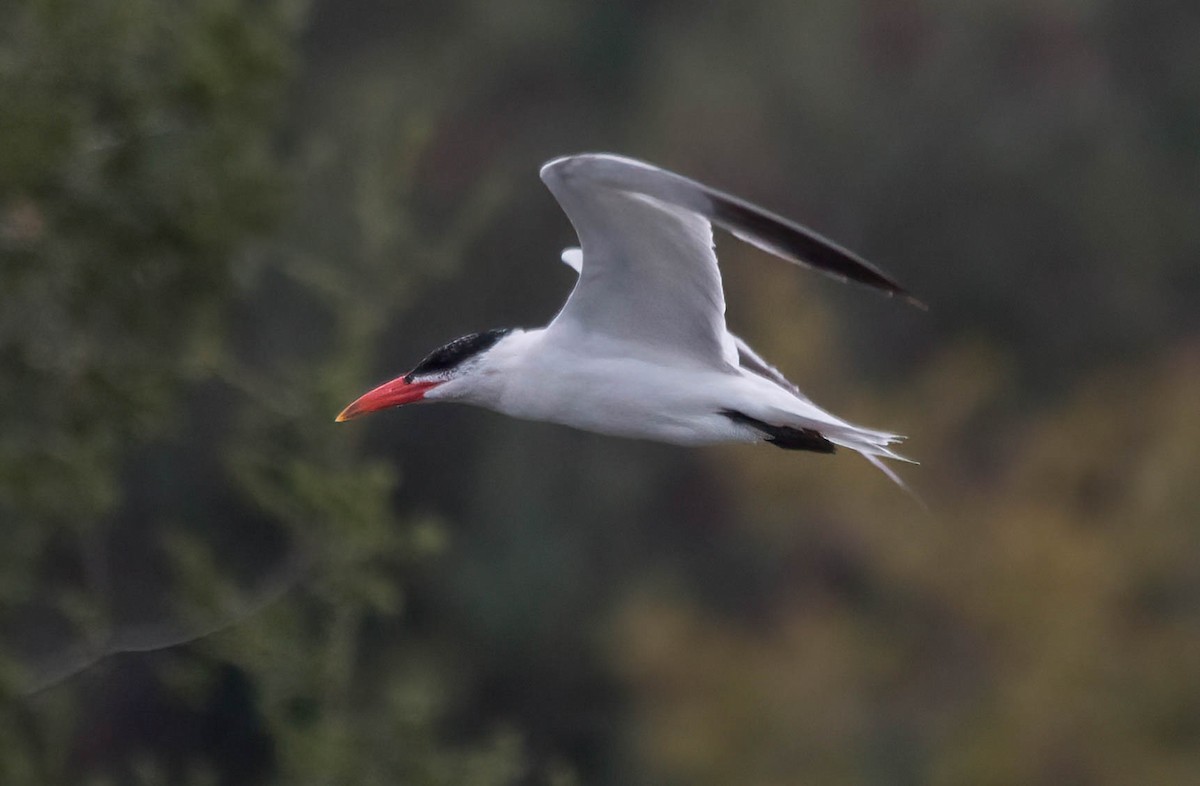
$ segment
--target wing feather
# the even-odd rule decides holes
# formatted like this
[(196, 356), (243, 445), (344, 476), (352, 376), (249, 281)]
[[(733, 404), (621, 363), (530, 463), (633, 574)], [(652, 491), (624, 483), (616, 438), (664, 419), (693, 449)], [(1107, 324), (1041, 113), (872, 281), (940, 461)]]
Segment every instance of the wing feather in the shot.
[(564, 338), (579, 351), (653, 357), (657, 361), (726, 368), (733, 353), (724, 322), (725, 301), (709, 221), (694, 211), (639, 193), (595, 182), (583, 172), (572, 173), (544, 167), (542, 176), (574, 226), (582, 248), (565, 252), (563, 258), (568, 265), (580, 262), (580, 278), (565, 305), (547, 330), (550, 337)]
[[(802, 226), (734, 197), (673, 173), (631, 159), (605, 154), (587, 154), (556, 159), (543, 166), (540, 175), (574, 226), (582, 248), (565, 250), (562, 261), (581, 272), (576, 287), (547, 331), (594, 352), (657, 353), (657, 357), (724, 368), (739, 365), (739, 347), (725, 327), (725, 301), (712, 238), (713, 224), (777, 256), (835, 277), (872, 286), (890, 295), (912, 296), (896, 282), (858, 256)], [(766, 367), (763, 375), (794, 388), (754, 354), (748, 362)]]
[(899, 295), (920, 306), (919, 302), (902, 286), (880, 270), (852, 252), (811, 230), (741, 199), (665, 170), (631, 159), (608, 154), (584, 154), (552, 160), (540, 170), (542, 178), (555, 192), (556, 184), (576, 178), (586, 180), (592, 184), (653, 197), (667, 204), (692, 211), (743, 240), (784, 259), (810, 267), (839, 279), (853, 281), (876, 288), (889, 295)]

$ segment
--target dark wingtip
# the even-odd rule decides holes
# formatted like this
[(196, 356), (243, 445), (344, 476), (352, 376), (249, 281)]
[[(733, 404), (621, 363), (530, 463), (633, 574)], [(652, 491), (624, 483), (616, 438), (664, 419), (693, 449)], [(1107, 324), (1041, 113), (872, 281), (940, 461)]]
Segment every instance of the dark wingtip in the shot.
[(885, 273), (853, 252), (807, 228), (732, 196), (700, 186), (707, 197), (710, 216), (716, 222), (727, 228), (740, 238), (774, 254), (809, 266), (827, 275), (845, 282), (851, 281), (877, 289), (890, 296), (900, 296), (922, 310), (928, 310), (926, 306)]

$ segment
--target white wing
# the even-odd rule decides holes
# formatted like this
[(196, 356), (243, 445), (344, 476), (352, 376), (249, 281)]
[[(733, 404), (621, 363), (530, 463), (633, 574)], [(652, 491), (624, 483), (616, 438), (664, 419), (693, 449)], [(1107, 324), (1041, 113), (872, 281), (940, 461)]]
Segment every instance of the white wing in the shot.
[(859, 281), (892, 294), (908, 295), (898, 284), (850, 252), (804, 228), (743, 201), (680, 176), (634, 160), (606, 154), (589, 154), (556, 159), (541, 168), (542, 178), (572, 222), (582, 246), (582, 257), (564, 251), (564, 262), (571, 265), (578, 260), (583, 268), (578, 283), (548, 330), (578, 342), (600, 337), (660, 351), (707, 365), (737, 364), (736, 345), (725, 329), (723, 291), (712, 242), (711, 223), (724, 227), (740, 238), (777, 255), (841, 278)]

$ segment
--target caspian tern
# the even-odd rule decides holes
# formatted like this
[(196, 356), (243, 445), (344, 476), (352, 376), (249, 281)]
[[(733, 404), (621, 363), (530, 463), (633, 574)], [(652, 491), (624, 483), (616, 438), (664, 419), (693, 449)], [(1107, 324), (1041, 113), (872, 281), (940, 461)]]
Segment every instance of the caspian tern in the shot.
[(768, 252), (844, 280), (859, 282), (919, 304), (897, 283), (861, 258), (810, 230), (732, 196), (642, 162), (609, 154), (588, 154), (557, 158), (543, 166), (539, 174), (573, 224), (582, 248), (565, 249), (561, 259), (580, 275), (562, 310), (542, 329), (499, 329), (463, 336), (432, 352), (407, 373), (364, 394), (338, 414), (338, 422), (383, 409), (418, 402), (460, 402), (488, 408), (513, 417), (553, 422), (599, 433), (686, 445), (764, 441), (785, 449), (832, 453), (838, 445), (858, 452), (903, 487), (903, 483), (879, 458), (906, 460), (889, 449), (901, 436), (855, 426), (821, 409), (726, 327), (724, 294), (713, 243), (712, 224)]

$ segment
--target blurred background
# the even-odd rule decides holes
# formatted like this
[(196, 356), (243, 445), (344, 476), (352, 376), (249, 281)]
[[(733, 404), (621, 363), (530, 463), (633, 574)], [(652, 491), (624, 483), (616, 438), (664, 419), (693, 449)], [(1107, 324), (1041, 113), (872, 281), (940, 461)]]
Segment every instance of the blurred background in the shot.
[[(0, 774), (3, 784), (1200, 784), (1200, 72), (1200, 7), (1193, 2), (858, 0), (847, 2), (231, 0), (11, 0), (0, 6)], [(822, 404), (853, 421), (910, 435), (903, 474), (930, 506), (926, 513), (856, 455), (827, 457), (746, 446), (692, 449), (618, 440), (451, 406), (400, 410), (335, 427), (340, 407), (450, 338), (481, 329), (546, 323), (574, 282), (557, 255), (575, 236), (536, 174), (545, 159), (594, 149), (646, 158), (789, 215), (865, 255), (928, 302), (929, 313), (805, 272), (720, 237), (731, 325)]]

